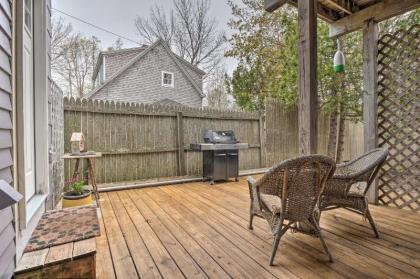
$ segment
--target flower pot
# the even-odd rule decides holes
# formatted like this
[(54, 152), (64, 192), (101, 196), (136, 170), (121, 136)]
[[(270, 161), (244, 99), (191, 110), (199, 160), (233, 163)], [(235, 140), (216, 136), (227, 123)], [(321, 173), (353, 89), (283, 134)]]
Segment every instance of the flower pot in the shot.
[(63, 195), (62, 207), (64, 208), (80, 206), (91, 205), (93, 201), (91, 196), (92, 192), (89, 190), (84, 190), (83, 194), (79, 195), (73, 194), (75, 193), (71, 191), (67, 192), (66, 191)]

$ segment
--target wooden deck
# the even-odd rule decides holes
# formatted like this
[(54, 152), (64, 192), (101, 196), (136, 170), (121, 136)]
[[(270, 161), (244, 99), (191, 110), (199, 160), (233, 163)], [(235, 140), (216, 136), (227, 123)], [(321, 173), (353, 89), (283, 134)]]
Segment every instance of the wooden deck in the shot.
[(416, 278), (420, 277), (420, 215), (401, 210), (382, 207), (371, 206), (372, 213), (381, 234), (381, 239), (375, 239), (368, 224), (362, 217), (343, 210), (337, 210), (323, 214), (321, 223), (327, 243), (334, 258), (334, 263), (329, 263), (318, 239), (305, 235), (289, 232), (282, 238), (273, 268), (268, 265), (269, 256), (271, 252), (272, 236), (268, 233), (267, 225), (263, 220), (256, 218), (253, 231), (247, 230), (249, 201), (248, 189), (243, 179), (238, 183), (226, 183), (210, 186), (204, 183), (197, 183), (104, 193), (100, 193), (102, 210), (101, 229), (102, 235), (97, 238), (97, 278), (148, 278), (153, 277), (176, 278), (294, 278), (298, 277), (305, 278)]

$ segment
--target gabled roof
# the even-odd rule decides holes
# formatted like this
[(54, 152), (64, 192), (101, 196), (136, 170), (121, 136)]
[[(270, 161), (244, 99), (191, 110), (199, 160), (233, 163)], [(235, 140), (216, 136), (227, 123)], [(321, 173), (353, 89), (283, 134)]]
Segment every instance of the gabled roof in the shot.
[(84, 140), (84, 134), (81, 132), (74, 132), (74, 134), (73, 132), (70, 140), (71, 142), (75, 141), (79, 141)]
[(205, 72), (185, 61), (185, 63), (181, 62), (183, 59), (178, 56), (171, 51), (165, 42), (161, 38), (154, 43), (142, 51), (137, 55), (129, 62), (119, 70), (110, 77), (106, 79), (104, 83), (94, 88), (92, 92), (88, 93), (84, 98), (89, 98), (109, 84), (111, 82), (117, 78), (123, 73), (127, 70), (133, 65), (144, 57), (152, 50), (159, 45), (163, 46), (163, 47), (174, 62), (187, 79), (192, 85), (196, 90), (200, 97), (204, 98), (205, 96), (198, 84), (195, 82), (191, 76), (180, 63), (184, 64), (186, 63), (195, 70), (197, 71), (204, 76)]
[[(130, 52), (140, 52), (145, 50), (150, 46), (145, 44), (144, 44), (140, 47), (136, 47), (124, 49), (104, 51), (100, 52), (99, 56), (108, 56), (125, 53)], [(171, 51), (173, 55), (181, 61), (183, 65), (187, 66), (198, 73), (202, 75), (204, 75), (207, 73), (202, 70), (196, 66), (190, 63), (183, 58)], [(96, 64), (95, 71), (97, 67), (99, 71), (100, 62), (99, 61), (101, 57), (98, 57), (97, 66)]]
[(100, 68), (103, 62), (103, 57), (113, 55), (126, 53), (131, 52), (139, 52), (143, 51), (148, 48), (148, 45), (142, 45), (141, 47), (127, 48), (126, 49), (114, 50), (101, 51), (98, 56), (98, 58), (93, 72), (92, 79), (95, 80), (99, 71)]
[(187, 66), (201, 75), (206, 75), (206, 72), (202, 70), (196, 66), (192, 64), (183, 58), (171, 51), (171, 52), (183, 65)]

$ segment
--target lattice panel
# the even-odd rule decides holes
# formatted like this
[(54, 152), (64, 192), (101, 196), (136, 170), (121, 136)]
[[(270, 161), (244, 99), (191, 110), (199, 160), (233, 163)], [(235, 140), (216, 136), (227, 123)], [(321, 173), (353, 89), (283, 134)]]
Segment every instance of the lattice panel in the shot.
[(386, 34), (379, 39), (378, 46), (378, 69), (379, 73), (378, 82), (378, 123), (379, 145), (389, 147), (390, 155), (379, 174), (379, 203), (420, 212), (420, 147), (420, 95), (419, 89), (420, 79), (420, 25), (415, 25), (407, 30), (400, 30), (392, 34)]

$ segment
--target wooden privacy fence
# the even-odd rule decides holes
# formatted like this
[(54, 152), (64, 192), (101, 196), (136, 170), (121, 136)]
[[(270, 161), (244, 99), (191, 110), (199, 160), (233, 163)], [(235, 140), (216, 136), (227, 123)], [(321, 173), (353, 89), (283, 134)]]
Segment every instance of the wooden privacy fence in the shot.
[[(297, 109), (285, 110), (279, 102), (269, 101), (266, 106), (266, 119), (258, 113), (193, 108), (121, 103), (64, 98), (64, 127), (65, 153), (70, 151), (70, 138), (72, 132), (81, 131), (85, 134), (89, 150), (103, 152), (103, 158), (94, 160), (97, 183), (108, 183), (178, 176), (194, 176), (202, 174), (202, 153), (190, 150), (190, 144), (203, 141), (204, 129), (233, 130), (240, 141), (249, 143), (250, 149), (240, 151), (240, 170), (246, 170), (272, 166), (282, 160), (298, 155), (298, 134)], [(343, 158), (347, 160), (363, 152), (363, 137), (361, 124), (346, 122), (346, 134)], [(319, 151), (325, 154), (328, 141), (328, 117), (321, 116), (319, 120)], [(71, 170), (70, 162), (65, 162), (65, 178), (69, 177)]]
[(387, 146), (390, 154), (380, 173), (378, 186), (379, 192), (379, 203), (420, 212), (420, 123), (419, 119), (420, 111), (420, 78), (420, 25), (415, 25), (406, 30), (399, 30), (394, 33), (383, 35), (378, 42), (378, 124), (379, 146)]
[[(81, 131), (85, 134), (89, 150), (95, 150), (103, 153), (103, 158), (95, 159), (95, 168), (97, 183), (106, 183), (189, 175), (200, 175), (202, 167), (202, 158), (201, 152), (190, 151), (190, 143), (203, 142), (203, 133), (205, 129), (234, 130), (237, 137), (241, 142), (248, 142), (250, 146), (249, 150), (240, 150), (240, 169), (252, 169), (264, 166), (264, 154), (261, 149), (262, 131), (262, 117), (257, 113), (179, 107), (121, 103), (116, 102), (73, 99), (64, 98), (64, 125), (65, 153), (70, 151), (70, 138), (72, 132)], [(71, 170), (70, 162), (65, 162), (65, 177), (68, 178)]]
[[(283, 104), (273, 99), (269, 99), (266, 103), (265, 120), (266, 159), (266, 165), (271, 166), (282, 160), (298, 155), (298, 112), (297, 107), (286, 109)], [(347, 161), (363, 153), (363, 124), (345, 120), (344, 139), (343, 161)], [(318, 153), (326, 155), (327, 151), (329, 135), (329, 115), (320, 114), (318, 118)]]

